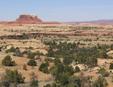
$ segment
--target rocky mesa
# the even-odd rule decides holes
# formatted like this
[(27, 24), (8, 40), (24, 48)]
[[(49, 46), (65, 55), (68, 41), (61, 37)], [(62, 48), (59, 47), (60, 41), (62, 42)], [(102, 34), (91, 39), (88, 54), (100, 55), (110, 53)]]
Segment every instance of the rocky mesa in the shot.
[(19, 23), (32, 24), (38, 23), (42, 23), (43, 21), (39, 18), (37, 16), (29, 15), (20, 15), (19, 18), (16, 19), (16, 22)]
[(13, 25), (17, 24), (15, 25), (20, 24), (62, 24), (59, 22), (51, 21), (47, 22), (49, 21), (44, 21), (40, 18), (37, 16), (32, 15), (28, 15), (22, 14), (24, 15), (20, 15), (16, 20), (12, 21), (0, 21), (0, 24), (6, 24), (11, 25), (9, 24)]

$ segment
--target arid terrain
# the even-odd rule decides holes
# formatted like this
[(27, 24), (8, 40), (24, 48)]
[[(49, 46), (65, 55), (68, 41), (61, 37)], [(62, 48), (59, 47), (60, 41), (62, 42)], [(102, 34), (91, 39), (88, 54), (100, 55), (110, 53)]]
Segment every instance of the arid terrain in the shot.
[[(37, 80), (38, 80), (39, 86), (40, 87), (99, 87), (97, 86), (91, 86), (93, 83), (93, 81), (96, 85), (96, 80), (99, 76), (103, 77), (107, 84), (107, 86), (102, 86), (105, 87), (113, 87), (113, 67), (111, 66), (113, 63), (113, 26), (110, 22), (110, 24), (80, 23), (71, 24), (71, 23), (48, 22), (43, 22), (40, 18), (28, 15), (21, 15), (20, 17), (15, 20), (17, 21), (7, 22), (1, 22), (0, 25), (0, 77), (1, 81), (4, 80), (4, 76), (7, 69), (10, 70), (18, 70), (18, 72), (22, 74), (23, 77), (25, 77), (24, 82), (17, 85), (17, 87), (28, 87), (29, 84), (33, 75), (34, 75)], [(63, 82), (61, 79), (55, 78), (58, 76), (56, 75), (57, 71), (53, 75), (53, 71), (55, 71), (54, 67), (59, 63), (59, 60), (63, 66), (63, 63), (65, 67), (69, 67), (73, 68), (74, 71), (76, 71), (76, 66), (80, 68), (78, 69), (81, 69), (76, 72), (73, 72), (73, 75), (70, 75), (70, 77), (75, 76), (81, 77), (82, 78), (87, 79), (87, 77), (91, 78), (92, 84), (89, 85), (84, 83), (90, 83), (89, 80), (86, 80), (80, 84), (86, 84), (83, 86), (50, 86), (49, 84), (52, 84), (58, 81), (60, 85), (60, 80)], [(16, 65), (12, 66), (4, 65), (3, 61), (6, 56), (10, 56), (15, 63)], [(72, 55), (70, 54), (74, 54), (73, 55), (72, 61), (68, 63), (63, 57), (68, 57), (68, 60)], [(36, 64), (37, 65), (28, 64), (29, 60), (34, 60)], [(94, 65), (93, 58), (93, 57), (96, 58), (96, 62)], [(41, 68), (43, 69), (40, 68), (42, 64), (46, 64)], [(78, 59), (80, 55), (81, 60), (81, 61)], [(66, 74), (68, 71), (72, 71), (67, 69)], [(88, 61), (84, 59), (86, 59), (89, 58)], [(98, 53), (94, 51), (99, 51)], [(88, 55), (86, 56), (81, 56), (83, 55)], [(44, 86), (48, 84), (49, 86)], [(59, 71), (58, 75), (61, 72)], [(98, 54), (98, 56), (94, 55)], [(78, 52), (78, 54), (75, 53)], [(97, 50), (92, 50), (95, 49)], [(90, 59), (91, 56), (91, 61)], [(66, 79), (68, 78), (63, 78)], [(80, 50), (80, 54), (79, 53)]]

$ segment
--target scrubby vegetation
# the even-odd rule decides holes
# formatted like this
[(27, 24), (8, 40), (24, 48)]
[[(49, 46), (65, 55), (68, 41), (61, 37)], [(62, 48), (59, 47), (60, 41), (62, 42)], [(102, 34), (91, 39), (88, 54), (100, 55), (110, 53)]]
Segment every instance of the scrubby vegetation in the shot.
[(112, 69), (113, 69), (113, 63), (111, 63), (109, 68)]
[(30, 83), (30, 87), (39, 87), (39, 84), (37, 83), (39, 83), (37, 79), (38, 78), (36, 78), (34, 73), (32, 73), (31, 82)]
[(30, 66), (37, 66), (37, 62), (33, 59), (30, 59), (27, 64)]
[[(9, 32), (14, 34), (16, 33), (20, 33), (20, 35), (10, 35), (1, 37), (1, 39), (0, 44), (1, 42), (0, 51), (1, 60), (0, 75), (0, 87), (40, 87), (40, 85), (44, 87), (109, 87), (110, 81), (112, 84), (113, 80), (113, 46), (112, 42), (113, 40), (113, 36), (111, 35), (112, 29), (106, 29), (107, 33), (104, 31), (105, 29), (101, 27), (85, 26), (51, 26), (43, 25), (45, 26), (37, 25), (35, 28), (35, 25), (29, 26), (30, 25), (25, 25), (29, 29), (21, 29), (23, 25), (19, 25), (20, 30), (13, 28), (8, 30), (4, 29), (5, 32)], [(47, 32), (45, 32), (45, 28), (47, 28)], [(67, 34), (69, 31), (69, 37)], [(3, 40), (2, 42), (2, 38), (6, 38)], [(9, 69), (7, 70), (5, 72), (5, 69)], [(32, 75), (30, 73), (34, 72)], [(54, 29), (58, 28), (58, 30)], [(63, 30), (66, 29), (66, 31)], [(49, 28), (49, 33), (48, 31)], [(93, 31), (91, 32), (88, 31)], [(102, 35), (101, 33), (102, 30)]]
[[(105, 78), (103, 77), (107, 77), (109, 76), (109, 72), (106, 69), (102, 68), (99, 69), (98, 72), (102, 77), (97, 77), (99, 78), (92, 82), (91, 81), (91, 77), (75, 77), (74, 74), (80, 72), (80, 68), (77, 66), (76, 65), (74, 69), (72, 64), (78, 65), (76, 64), (84, 64), (84, 67), (86, 64), (89, 68), (98, 66), (97, 62), (98, 58), (102, 58), (104, 59), (109, 58), (107, 54), (108, 49), (110, 49), (110, 46), (104, 45), (99, 45), (92, 47), (79, 47), (78, 43), (74, 43), (60, 42), (53, 41), (51, 42), (45, 42), (45, 44), (49, 46), (48, 52), (47, 55), (50, 58), (56, 58), (52, 61), (49, 61), (54, 63), (54, 67), (53, 65), (49, 70), (49, 74), (50, 72), (53, 76), (55, 80), (56, 81), (52, 84), (48, 84), (44, 87), (107, 87), (107, 83)], [(47, 70), (48, 72), (47, 66), (49, 65), (42, 64), (43, 65), (41, 65), (42, 71), (40, 68), (40, 71), (44, 72), (44, 70)], [(46, 68), (43, 68), (42, 67), (43, 66), (45, 65)], [(113, 64), (109, 65), (112, 66), (112, 65)]]
[(9, 86), (14, 85), (14, 87), (17, 87), (18, 84), (23, 83), (24, 83), (24, 79), (26, 79), (22, 76), (21, 72), (20, 74), (17, 70), (6, 70), (4, 77), (2, 79), (2, 87), (11, 87)]
[(50, 57), (59, 58), (63, 58), (64, 65), (65, 64), (69, 65), (70, 64), (74, 61), (77, 63), (86, 64), (88, 64), (86, 65), (93, 67), (91, 66), (96, 66), (97, 64), (97, 59), (99, 56), (99, 51), (97, 47), (87, 48), (80, 48), (79, 45), (78, 47), (76, 43), (70, 43), (64, 42), (56, 43), (54, 40), (53, 42), (47, 43), (45, 44), (49, 45), (49, 48), (47, 56)]
[(7, 66), (15, 66), (16, 65), (15, 61), (13, 61), (11, 57), (8, 55), (2, 60), (2, 65)]
[(50, 65), (46, 62), (47, 63), (42, 63), (39, 68), (39, 70), (43, 72), (44, 73), (49, 73), (48, 66)]

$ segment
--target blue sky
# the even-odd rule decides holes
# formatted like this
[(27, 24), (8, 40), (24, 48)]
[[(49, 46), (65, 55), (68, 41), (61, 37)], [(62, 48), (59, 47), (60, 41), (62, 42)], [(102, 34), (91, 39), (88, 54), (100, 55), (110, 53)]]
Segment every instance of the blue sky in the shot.
[(13, 20), (19, 16), (17, 15), (24, 14), (31, 14), (39, 16), (41, 18), (46, 21), (87, 21), (91, 20), (106, 19), (113, 19), (113, 0), (0, 0), (0, 20)]

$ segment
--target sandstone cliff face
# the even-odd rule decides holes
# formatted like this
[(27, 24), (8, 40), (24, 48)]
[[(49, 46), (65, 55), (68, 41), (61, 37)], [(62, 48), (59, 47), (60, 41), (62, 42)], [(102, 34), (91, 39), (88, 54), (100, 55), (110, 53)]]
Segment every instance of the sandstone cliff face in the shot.
[(16, 19), (16, 22), (19, 23), (25, 23), (29, 24), (34, 23), (32, 24), (38, 23), (42, 23), (42, 20), (36, 16), (28, 15), (20, 15), (19, 18)]

